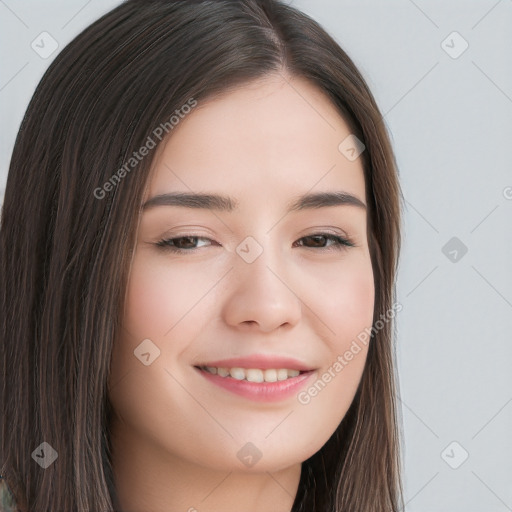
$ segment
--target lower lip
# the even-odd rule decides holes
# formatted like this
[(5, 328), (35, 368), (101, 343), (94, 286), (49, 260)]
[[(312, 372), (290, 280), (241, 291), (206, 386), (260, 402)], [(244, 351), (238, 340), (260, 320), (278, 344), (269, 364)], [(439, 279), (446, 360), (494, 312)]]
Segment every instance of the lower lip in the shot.
[(243, 380), (238, 380), (231, 377), (222, 377), (204, 370), (195, 367), (196, 370), (200, 372), (202, 376), (212, 383), (226, 390), (238, 395), (255, 401), (268, 402), (280, 401), (288, 398), (296, 394), (313, 376), (316, 372), (314, 370), (302, 373), (296, 377), (292, 377), (282, 381), (256, 383)]

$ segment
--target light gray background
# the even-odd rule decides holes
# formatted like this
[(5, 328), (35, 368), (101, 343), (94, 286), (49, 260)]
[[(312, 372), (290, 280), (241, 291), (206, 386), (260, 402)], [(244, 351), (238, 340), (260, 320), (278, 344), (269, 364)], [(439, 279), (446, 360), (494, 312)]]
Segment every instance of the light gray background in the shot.
[[(397, 287), (403, 310), (397, 315), (400, 400), (403, 409), (406, 512), (504, 512), (512, 509), (512, 229), (512, 0), (447, 1), (407, 0), (295, 0), (290, 2), (320, 22), (352, 57), (371, 86), (393, 138), (406, 205), (402, 252)], [(73, 37), (97, 18), (121, 2), (112, 0), (21, 1), (0, 0), (1, 54), (0, 96), (1, 124), (0, 199), (3, 195), (11, 152), (19, 125), (29, 100), (49, 63)], [(42, 31), (48, 31), (60, 46), (48, 59), (42, 59), (30, 46)], [(465, 42), (451, 35), (456, 30), (470, 46), (455, 59)], [(455, 470), (451, 466), (459, 465), (466, 451), (469, 457)], [(442, 248), (455, 236), (455, 245)], [(461, 244), (468, 248), (462, 256)]]

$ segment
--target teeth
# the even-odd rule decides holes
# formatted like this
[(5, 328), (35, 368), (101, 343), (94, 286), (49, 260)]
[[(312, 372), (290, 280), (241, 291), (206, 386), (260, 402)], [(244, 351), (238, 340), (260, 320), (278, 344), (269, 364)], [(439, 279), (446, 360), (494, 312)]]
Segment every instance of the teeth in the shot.
[(234, 367), (236, 368), (230, 368), (229, 372), (232, 378), (239, 380), (241, 380), (245, 379), (245, 372), (243, 369)]
[(217, 374), (222, 377), (226, 377), (229, 376), (229, 369), (220, 367), (221, 368), (217, 368)]
[(263, 372), (262, 371), (262, 376), (266, 382), (276, 382), (277, 380), (277, 370), (272, 369), (268, 369)]
[(260, 369), (248, 369), (236, 367), (231, 368), (219, 367), (220, 368), (206, 366), (202, 368), (212, 374), (216, 374), (222, 377), (226, 377), (230, 376), (235, 379), (258, 383), (265, 382), (272, 382), (281, 381), (298, 376), (301, 372), (299, 370), (291, 369), (268, 369), (264, 370)]
[(242, 368), (241, 371), (245, 373), (245, 377), (247, 381), (260, 383), (264, 381), (264, 371), (263, 371), (259, 369), (246, 369), (245, 372)]
[(288, 377), (288, 370), (284, 369), (281, 369), (277, 370), (277, 378), (279, 381), (286, 380)]

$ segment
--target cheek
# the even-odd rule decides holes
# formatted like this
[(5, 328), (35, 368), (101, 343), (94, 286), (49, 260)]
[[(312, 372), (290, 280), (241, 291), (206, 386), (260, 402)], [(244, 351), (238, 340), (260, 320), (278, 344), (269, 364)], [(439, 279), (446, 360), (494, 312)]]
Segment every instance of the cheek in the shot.
[(322, 321), (325, 347), (325, 364), (319, 369), (318, 374), (308, 387), (298, 394), (297, 400), (302, 422), (301, 427), (311, 439), (315, 439), (315, 448), (319, 449), (340, 423), (348, 410), (354, 398), (364, 370), (368, 348), (369, 334), (373, 321), (375, 291), (371, 258), (366, 253), (366, 257), (347, 259), (335, 270), (330, 268), (329, 277), (322, 276), (321, 282), (328, 283), (328, 288), (317, 288), (314, 293), (309, 293), (309, 306)]
[(188, 271), (182, 266), (165, 264), (165, 258), (159, 259), (145, 259), (142, 254), (134, 260), (129, 281), (126, 299), (123, 324), (132, 335), (144, 338), (167, 339), (173, 336), (173, 345), (177, 330), (182, 331), (184, 327), (192, 328), (198, 323), (189, 321), (201, 308), (200, 299), (211, 286), (212, 277), (207, 276), (208, 272)]
[(322, 287), (318, 287), (309, 293), (309, 299), (308, 304), (326, 325), (331, 347), (337, 350), (342, 350), (347, 341), (353, 338), (366, 327), (370, 327), (373, 320), (375, 292), (372, 265), (369, 255), (365, 257), (348, 259), (336, 268), (329, 269), (329, 274), (321, 277)]
[[(182, 266), (165, 264), (165, 258), (149, 259), (141, 252), (134, 257), (129, 278), (120, 335), (114, 344), (109, 381), (109, 398), (117, 413), (133, 429), (158, 444), (165, 441), (166, 432), (173, 431), (176, 437), (175, 445), (190, 446), (190, 432), (183, 429), (184, 417), (189, 421), (198, 413), (196, 403), (180, 384), (189, 370), (186, 365), (181, 366), (180, 361), (191, 340), (195, 339), (200, 331), (205, 314), (201, 299), (215, 281), (207, 272), (186, 272)], [(149, 352), (152, 362), (147, 366), (133, 353), (146, 338), (154, 345), (146, 344), (145, 352)], [(158, 356), (153, 358), (153, 350)]]
[[(164, 368), (175, 366), (175, 362), (186, 347), (187, 341), (195, 337), (200, 326), (200, 317), (204, 316), (200, 299), (210, 285), (208, 278), (197, 272), (186, 272), (180, 269), (166, 265), (163, 258), (161, 262), (146, 258), (142, 251), (134, 257), (129, 278), (123, 313), (121, 334), (114, 344), (111, 366), (110, 382), (114, 384), (122, 379), (125, 374), (143, 369), (147, 373), (156, 366)], [(151, 348), (158, 356), (150, 366), (143, 366), (134, 352), (145, 339), (150, 339), (153, 345), (147, 344), (143, 346)]]
[[(187, 290), (183, 286), (175, 272), (162, 270), (159, 266), (144, 265), (141, 258), (136, 257), (132, 268), (126, 297), (125, 316), (123, 323), (131, 333), (149, 338), (162, 336), (172, 325), (174, 319), (168, 315), (179, 306), (179, 290), (186, 294)], [(182, 298), (186, 301), (186, 297)]]
[(340, 285), (340, 294), (333, 294), (337, 299), (336, 309), (338, 313), (333, 320), (335, 323), (335, 330), (343, 334), (343, 339), (355, 337), (358, 333), (366, 327), (370, 327), (373, 321), (374, 305), (374, 297), (375, 293), (373, 275), (370, 265), (365, 265), (366, 268), (359, 272), (356, 271), (343, 277), (343, 281)]

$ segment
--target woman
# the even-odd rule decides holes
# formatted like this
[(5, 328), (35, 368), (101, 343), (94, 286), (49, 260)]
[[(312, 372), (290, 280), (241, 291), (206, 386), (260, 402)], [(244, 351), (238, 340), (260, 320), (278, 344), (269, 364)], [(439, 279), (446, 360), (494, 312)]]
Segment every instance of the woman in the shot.
[(374, 98), (352, 61), (318, 24), (296, 9), (274, 0), (128, 0), (88, 27), (58, 55), (42, 79), (27, 110), (14, 148), (5, 194), (0, 237), (3, 431), (0, 469), (20, 510), (172, 511), (398, 511), (401, 507), (400, 457), (392, 337), (394, 282), (400, 245), (400, 190), (391, 146)]

